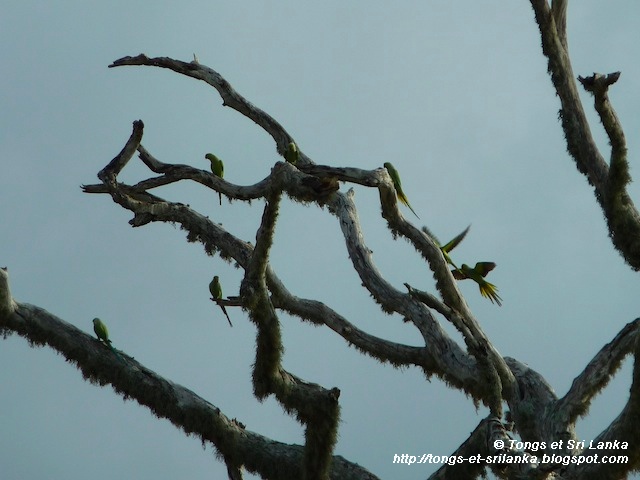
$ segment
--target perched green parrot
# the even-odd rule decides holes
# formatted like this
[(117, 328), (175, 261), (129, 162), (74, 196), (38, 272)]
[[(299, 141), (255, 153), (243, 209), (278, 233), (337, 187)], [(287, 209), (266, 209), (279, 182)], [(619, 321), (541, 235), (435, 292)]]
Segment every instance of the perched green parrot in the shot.
[[(205, 158), (209, 160), (211, 164), (211, 170), (213, 174), (220, 178), (224, 178), (224, 165), (222, 161), (218, 157), (211, 153), (205, 154)], [(219, 191), (219, 200), (221, 206), (222, 204), (222, 195)]]
[(100, 341), (107, 345), (111, 347), (111, 340), (109, 339), (109, 335), (108, 330), (105, 324), (98, 318), (93, 318), (94, 331)]
[(500, 306), (502, 299), (497, 293), (497, 287), (484, 279), (488, 273), (496, 267), (496, 264), (492, 262), (478, 262), (473, 269), (466, 264), (462, 264), (461, 268), (452, 271), (453, 277), (459, 280), (471, 279), (478, 283), (481, 295)]
[(228, 315), (225, 307), (218, 301), (222, 299), (223, 294), (222, 293), (222, 288), (219, 280), (219, 276), (214, 276), (212, 280), (209, 285), (209, 290), (211, 294), (214, 301), (219, 305), (226, 317), (231, 327), (233, 326)]
[(389, 162), (385, 162), (384, 166), (388, 172), (393, 182), (396, 192), (398, 199), (410, 209), (415, 216), (419, 219), (418, 215), (415, 213), (402, 189), (400, 177), (398, 172), (393, 165)]
[(285, 158), (287, 162), (296, 165), (300, 154), (297, 146), (294, 142), (290, 142), (287, 147), (287, 149), (285, 153)]
[(93, 318), (94, 331), (98, 338), (100, 342), (106, 346), (113, 352), (120, 362), (125, 362), (123, 356), (112, 345), (106, 325), (98, 318)]

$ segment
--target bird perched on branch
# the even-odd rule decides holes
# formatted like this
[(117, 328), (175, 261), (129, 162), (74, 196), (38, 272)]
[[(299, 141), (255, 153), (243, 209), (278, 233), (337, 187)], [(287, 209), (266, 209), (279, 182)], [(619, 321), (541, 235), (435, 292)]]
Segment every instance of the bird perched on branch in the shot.
[(120, 352), (113, 347), (109, 335), (108, 330), (104, 322), (103, 322), (98, 318), (93, 318), (94, 331), (99, 341), (109, 348), (115, 355), (119, 361), (124, 363), (124, 359)]
[[(224, 165), (221, 159), (211, 153), (206, 153), (205, 158), (209, 160), (211, 165), (210, 165), (212, 173), (218, 177), (222, 179), (224, 176)], [(222, 206), (222, 195), (219, 191), (219, 202)]]
[(94, 318), (93, 321), (94, 331), (100, 341), (106, 345), (112, 348), (111, 344), (111, 340), (109, 339), (109, 335), (108, 330), (105, 324), (98, 318)]
[(497, 287), (484, 279), (489, 272), (493, 270), (497, 265), (493, 262), (478, 262), (473, 269), (466, 264), (462, 264), (461, 269), (452, 270), (453, 277), (459, 280), (471, 279), (478, 283), (480, 292), (483, 297), (488, 298), (491, 302), (501, 306), (502, 299), (497, 293)]
[(209, 285), (209, 290), (212, 296), (212, 300), (213, 300), (219, 305), (226, 317), (231, 327), (233, 327), (232, 323), (228, 315), (225, 307), (220, 302), (222, 299), (223, 294), (221, 285), (219, 280), (219, 276), (214, 276), (212, 280)]
[(398, 172), (393, 165), (389, 162), (385, 162), (384, 165), (385, 168), (388, 172), (393, 182), (396, 192), (398, 200), (399, 200), (410, 209), (415, 216), (419, 219), (418, 215), (414, 211), (402, 189), (400, 177)]
[(287, 147), (287, 149), (285, 153), (285, 160), (289, 163), (296, 165), (298, 161), (300, 154), (297, 146), (294, 142), (290, 142)]

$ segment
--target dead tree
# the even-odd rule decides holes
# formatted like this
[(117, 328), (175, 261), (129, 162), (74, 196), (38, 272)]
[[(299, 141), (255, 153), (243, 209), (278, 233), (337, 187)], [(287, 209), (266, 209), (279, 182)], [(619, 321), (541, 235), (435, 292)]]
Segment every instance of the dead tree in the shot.
[[(502, 478), (539, 479), (619, 479), (640, 467), (640, 345), (637, 340), (640, 318), (628, 324), (579, 372), (566, 396), (559, 398), (541, 375), (514, 358), (501, 356), (487, 337), (459, 291), (455, 276), (436, 239), (425, 229), (417, 228), (399, 213), (394, 183), (385, 169), (362, 170), (345, 166), (319, 165), (301, 151), (297, 162), (277, 162), (267, 177), (250, 186), (235, 185), (211, 173), (188, 165), (163, 163), (142, 146), (143, 122), (139, 120), (121, 152), (98, 173), (101, 183), (82, 187), (86, 193), (108, 195), (120, 206), (132, 212), (131, 227), (141, 227), (154, 221), (178, 224), (186, 233), (188, 241), (202, 244), (207, 254), (238, 263), (244, 272), (239, 298), (221, 300), (222, 305), (241, 306), (258, 332), (253, 378), (254, 395), (260, 399), (273, 395), (285, 411), (295, 416), (305, 429), (305, 445), (283, 444), (246, 429), (241, 421), (229, 418), (218, 408), (191, 391), (166, 380), (125, 354), (115, 356), (90, 336), (41, 308), (12, 300), (6, 268), (0, 271), (0, 327), (5, 334), (16, 332), (32, 344), (50, 346), (78, 366), (86, 379), (101, 385), (110, 384), (121, 396), (132, 398), (185, 431), (214, 446), (233, 480), (242, 477), (243, 469), (269, 479), (373, 479), (378, 477), (356, 464), (334, 454), (340, 416), (338, 388), (314, 384), (282, 368), (281, 357), (283, 349), (278, 311), (286, 312), (312, 324), (328, 327), (347, 344), (383, 363), (421, 368), (427, 377), (436, 376), (489, 409), (489, 414), (451, 456), (466, 459), (479, 456), (483, 461), (446, 464), (430, 478), (477, 478), (488, 468)], [(606, 93), (619, 78), (619, 73), (578, 77), (580, 84), (594, 96), (596, 109), (612, 146), (607, 163), (592, 138), (569, 59), (566, 26), (567, 1), (531, 0), (550, 74), (561, 103), (560, 116), (569, 153), (592, 186), (607, 222), (612, 242), (632, 269), (640, 269), (640, 217), (625, 188), (630, 181), (624, 133)], [(368, 292), (384, 312), (396, 312), (416, 328), (424, 343), (416, 348), (372, 336), (318, 300), (297, 297), (280, 280), (268, 261), (283, 195), (303, 203), (325, 207), (339, 223), (352, 265)], [(434, 274), (435, 294), (405, 284), (408, 291), (397, 290), (379, 274), (361, 230), (352, 191), (341, 188), (349, 183), (378, 189), (382, 214), (393, 237), (404, 237), (418, 252)], [(157, 195), (164, 185), (188, 181), (196, 182), (235, 201), (266, 200), (254, 246), (187, 205), (166, 200)], [(276, 120), (241, 96), (219, 73), (199, 63), (140, 55), (118, 59), (110, 66), (155, 66), (205, 82), (217, 90), (225, 105), (252, 120), (272, 137), (278, 151), (284, 158), (293, 139)], [(591, 400), (607, 385), (626, 356), (634, 355), (633, 381), (628, 401), (618, 417), (592, 441), (600, 457), (627, 455), (626, 463), (593, 462), (594, 450), (578, 445), (574, 429), (578, 417), (588, 414)], [(136, 155), (155, 175), (131, 185), (117, 181), (119, 174)], [(464, 346), (451, 338), (442, 327), (443, 320), (451, 323), (464, 338)], [(516, 434), (526, 447), (511, 442)], [(556, 460), (542, 461), (544, 455), (555, 456)], [(496, 463), (487, 462), (488, 457), (503, 459)], [(628, 447), (621, 451), (617, 442), (624, 442)]]

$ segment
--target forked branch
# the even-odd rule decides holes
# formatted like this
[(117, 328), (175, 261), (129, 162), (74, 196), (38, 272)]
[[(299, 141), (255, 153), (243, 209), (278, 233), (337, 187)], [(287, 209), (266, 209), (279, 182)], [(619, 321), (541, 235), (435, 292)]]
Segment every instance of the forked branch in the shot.
[(594, 141), (579, 95), (569, 56), (566, 34), (566, 12), (567, 0), (554, 1), (552, 7), (544, 0), (531, 0), (542, 41), (543, 53), (548, 59), (548, 68), (552, 81), (561, 103), (560, 116), (568, 150), (580, 171), (594, 188), (596, 198), (604, 213), (613, 245), (634, 270), (640, 270), (640, 214), (628, 194), (626, 187), (631, 180), (629, 173), (625, 139), (622, 127), (608, 98), (607, 91), (619, 78), (620, 72), (605, 75), (597, 74), (579, 79), (585, 89), (593, 94), (596, 108), (609, 139), (611, 148), (609, 165), (604, 159)]

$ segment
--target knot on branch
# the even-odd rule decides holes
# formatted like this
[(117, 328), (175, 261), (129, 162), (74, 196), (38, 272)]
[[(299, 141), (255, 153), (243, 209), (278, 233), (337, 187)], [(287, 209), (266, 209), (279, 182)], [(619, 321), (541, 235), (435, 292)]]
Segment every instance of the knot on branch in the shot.
[(311, 175), (299, 170), (294, 166), (287, 162), (277, 162), (273, 169), (274, 176), (278, 176), (278, 185), (275, 187), (282, 191), (286, 191), (290, 197), (294, 198), (302, 202), (317, 202), (321, 204), (325, 203), (330, 195), (339, 190), (339, 182), (338, 178), (331, 176), (319, 176)]

